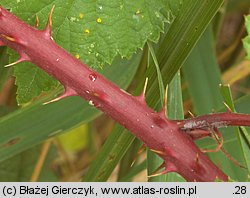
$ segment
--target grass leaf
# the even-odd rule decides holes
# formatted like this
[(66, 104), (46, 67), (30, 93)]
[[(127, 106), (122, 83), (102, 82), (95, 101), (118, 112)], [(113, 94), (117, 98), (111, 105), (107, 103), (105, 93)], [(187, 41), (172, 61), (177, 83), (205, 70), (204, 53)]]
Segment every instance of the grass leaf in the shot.
[[(246, 128), (241, 126), (242, 127), (235, 127), (235, 130), (238, 136), (238, 141), (241, 147), (241, 155), (242, 155), (248, 170), (248, 174), (250, 174), (250, 136)], [(230, 108), (232, 112), (236, 112), (236, 111), (232, 97), (231, 91), (229, 85), (221, 85), (221, 91), (225, 101), (226, 105), (228, 105)]]

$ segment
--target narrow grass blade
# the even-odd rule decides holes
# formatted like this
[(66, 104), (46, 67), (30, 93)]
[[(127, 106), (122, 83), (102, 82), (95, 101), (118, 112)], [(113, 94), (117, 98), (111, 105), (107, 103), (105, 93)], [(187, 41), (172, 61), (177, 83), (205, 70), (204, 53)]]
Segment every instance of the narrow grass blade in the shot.
[(185, 63), (183, 67), (183, 73), (188, 86), (188, 91), (190, 94), (194, 107), (196, 114), (201, 114), (210, 113), (212, 110), (221, 108), (223, 105), (223, 100), (221, 96), (219, 88), (219, 84), (221, 83), (219, 67), (216, 61), (214, 49), (212, 43), (214, 43), (213, 39), (213, 35), (211, 26), (205, 31), (205, 32), (198, 43)]
[(122, 127), (120, 125), (116, 125), (116, 126), (105, 143), (101, 150), (96, 157), (95, 161), (92, 164), (89, 169), (86, 175), (84, 176), (83, 181), (87, 182), (96, 181), (94, 182), (99, 182), (106, 181), (109, 177), (118, 163), (119, 161), (132, 143), (135, 138), (132, 134), (128, 132), (124, 132)]
[[(184, 119), (183, 104), (182, 97), (181, 80), (180, 71), (178, 71), (176, 75), (172, 81), (171, 82), (169, 88), (169, 93), (167, 107), (168, 113), (168, 117), (171, 119)], [(175, 173), (168, 173), (166, 179), (166, 181), (171, 182), (176, 182), (185, 181), (179, 174)]]
[[(144, 150), (142, 146), (143, 146), (142, 142), (138, 139), (136, 137), (132, 144), (128, 149), (128, 150), (124, 156), (123, 157), (119, 164), (119, 170), (118, 174), (117, 179), (119, 182), (122, 178), (126, 177), (128, 179), (125, 181), (129, 181), (129, 179), (133, 180), (133, 174), (129, 174), (132, 170), (133, 173), (134, 168), (138, 166), (137, 163), (138, 159)], [(128, 173), (130, 176), (132, 177), (127, 177)], [(141, 149), (143, 150), (140, 150)], [(145, 167), (146, 169), (146, 166)]]
[[(223, 105), (223, 99), (220, 93), (219, 85), (221, 81), (217, 63), (215, 57), (213, 46), (211, 44), (213, 40), (211, 28), (210, 26), (205, 33), (188, 59), (185, 66), (183, 67), (183, 71), (186, 81), (188, 85), (188, 90), (192, 99), (195, 111), (198, 114), (203, 114), (210, 113), (216, 110), (222, 109)], [(243, 181), (246, 175), (246, 172), (233, 164), (222, 152), (208, 154), (211, 160), (212, 160), (223, 170), (231, 177), (236, 180)], [(236, 159), (241, 162), (242, 157), (238, 155), (238, 150), (241, 148), (237, 141), (237, 137), (232, 128), (228, 128), (226, 129), (220, 129), (223, 135), (225, 141), (223, 145), (227, 152)], [(201, 140), (197, 141), (197, 143), (201, 148), (205, 148), (212, 149), (216, 147), (216, 144), (212, 138), (206, 138)]]
[[(248, 170), (248, 174), (250, 174), (250, 136), (246, 128), (244, 127), (235, 127), (235, 130), (238, 136), (238, 141), (241, 147), (241, 154), (243, 157), (243, 158)], [(232, 97), (231, 91), (229, 85), (221, 85), (221, 91), (224, 98), (226, 104), (230, 109), (232, 112), (236, 112), (236, 111)]]
[(130, 180), (141, 172), (146, 169), (146, 168), (147, 163), (145, 159), (143, 162), (131, 168), (129, 172), (120, 179), (117, 181), (121, 182), (125, 182), (132, 181)]
[(164, 94), (165, 96), (164, 92), (165, 88), (164, 90), (164, 85), (163, 81), (162, 76), (159, 65), (157, 58), (155, 54), (155, 52), (153, 48), (153, 47), (150, 42), (146, 43), (148, 44), (149, 51), (151, 56), (153, 60), (153, 62), (156, 68), (157, 73), (157, 77), (159, 89), (160, 95), (161, 106), (163, 106), (164, 100)]
[[(36, 164), (39, 158), (41, 151), (41, 145), (38, 145), (25, 151), (20, 153), (20, 154), (8, 159), (3, 162), (0, 163), (0, 182), (29, 182), (30, 180)], [(49, 150), (45, 158), (45, 161), (43, 162), (41, 171), (39, 171), (39, 176), (37, 180), (37, 181), (42, 182), (48, 182), (57, 181), (58, 179), (55, 174), (52, 170), (51, 167), (54, 158), (55, 159), (57, 155), (56, 148), (52, 145)]]
[(1, 91), (7, 80), (10, 77), (12, 69), (10, 68), (5, 68), (4, 66), (8, 64), (8, 56), (6, 52), (6, 47), (0, 47), (0, 91)]

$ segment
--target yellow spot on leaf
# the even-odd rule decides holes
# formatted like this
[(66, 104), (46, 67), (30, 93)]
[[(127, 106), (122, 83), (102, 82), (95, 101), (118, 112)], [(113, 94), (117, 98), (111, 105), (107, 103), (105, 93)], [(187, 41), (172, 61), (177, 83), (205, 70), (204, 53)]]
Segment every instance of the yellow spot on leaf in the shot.
[(85, 29), (84, 32), (88, 34), (90, 33), (90, 30), (89, 29)]
[(138, 10), (134, 13), (137, 15), (139, 15), (141, 13), (140, 10)]
[(80, 55), (78, 53), (77, 55), (76, 53), (75, 58), (80, 59)]
[(98, 22), (96, 23), (101, 23), (102, 21), (103, 20), (99, 17), (99, 19), (98, 17), (96, 21)]
[(83, 19), (84, 18), (84, 14), (82, 13), (80, 13), (79, 16), (80, 19)]

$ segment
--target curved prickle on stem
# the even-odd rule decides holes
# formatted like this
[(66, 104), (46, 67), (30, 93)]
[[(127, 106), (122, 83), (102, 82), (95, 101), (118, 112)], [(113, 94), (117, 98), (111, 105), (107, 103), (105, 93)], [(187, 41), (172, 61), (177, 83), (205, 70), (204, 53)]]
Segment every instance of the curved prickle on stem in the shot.
[(43, 103), (43, 105), (44, 105), (55, 102), (70, 96), (77, 96), (78, 95), (76, 91), (68, 87), (65, 87), (65, 89), (64, 93), (60, 96), (47, 102)]
[(132, 167), (141, 153), (145, 150), (146, 150), (146, 145), (144, 144), (143, 143), (137, 152), (130, 166)]
[(148, 83), (148, 77), (146, 77), (143, 89), (140, 95), (138, 96), (137, 97), (139, 101), (145, 104), (146, 104), (146, 100), (145, 96)]
[[(53, 40), (52, 35), (52, 22), (53, 10), (54, 12), (55, 5), (53, 5), (50, 11), (50, 13), (48, 19), (47, 24), (44, 30), (42, 31), (45, 33), (46, 37)], [(36, 21), (37, 27), (39, 22), (38, 18), (37, 16)]]
[[(147, 177), (149, 178), (159, 176), (172, 172), (177, 172), (178, 170), (175, 165), (171, 162), (166, 162), (164, 161), (155, 171), (148, 176)], [(164, 170), (160, 172), (159, 172), (163, 167), (164, 169)]]
[[(24, 46), (27, 44), (24, 40), (22, 40), (15, 36), (3, 34), (0, 34), (0, 40), (2, 36), (2, 40), (3, 38), (2, 42), (5, 43), (4, 41), (12, 43), (14, 43)], [(19, 52), (19, 50), (16, 51), (20, 53), (18, 54), (22, 54), (22, 52)], [(6, 43), (5, 45), (7, 45)]]
[(166, 170), (166, 169), (161, 172), (157, 172), (159, 171), (163, 168), (165, 167), (165, 162), (163, 162), (154, 172), (147, 176), (149, 178), (159, 176), (167, 173)]
[(30, 59), (26, 54), (22, 52), (21, 54), (20, 52), (20, 58), (16, 61), (14, 62), (4, 66), (5, 67), (10, 67), (22, 62), (29, 61), (30, 61)]
[(167, 112), (168, 114), (167, 110), (167, 106), (168, 92), (168, 85), (166, 85), (164, 98), (163, 103), (162, 110), (160, 111), (160, 115), (161, 113), (166, 119), (167, 117)]
[(13, 42), (17, 42), (17, 41), (14, 37), (3, 34), (1, 34), (1, 38), (2, 37), (7, 40)]
[(39, 19), (37, 14), (36, 13), (36, 18), (34, 27), (37, 28), (39, 27)]

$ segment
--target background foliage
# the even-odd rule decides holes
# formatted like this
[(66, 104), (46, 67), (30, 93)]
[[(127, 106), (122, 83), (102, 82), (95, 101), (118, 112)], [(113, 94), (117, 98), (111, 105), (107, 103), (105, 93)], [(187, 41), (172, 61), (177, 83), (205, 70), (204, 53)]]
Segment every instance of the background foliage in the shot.
[[(109, 79), (121, 87), (136, 95), (140, 93), (146, 77), (150, 78), (146, 97), (148, 104), (156, 110), (160, 110), (165, 86), (169, 84), (168, 116), (173, 119), (182, 119), (189, 116), (188, 110), (197, 115), (224, 110), (223, 102), (235, 104), (235, 112), (250, 113), (249, 103), (250, 99), (249, 91), (250, 55), (250, 16), (242, 17), (249, 12), (250, 6), (248, 0), (211, 0), (207, 1), (195, 0), (154, 0), (146, 1), (68, 0), (46, 0), (42, 1), (26, 0), (0, 0), (0, 4), (31, 25), (35, 24), (35, 15), (39, 17), (40, 22), (39, 29), (43, 29), (52, 5), (55, 5), (53, 20), (53, 38), (61, 46), (72, 54), (100, 72)], [(86, 181), (147, 181), (146, 173), (151, 174), (162, 161), (150, 152), (143, 151), (137, 158), (136, 155), (142, 143), (128, 132), (78, 97), (72, 97), (47, 105), (41, 105), (62, 92), (61, 85), (35, 66), (28, 63), (22, 63), (12, 68), (4, 68), (3, 66), (17, 59), (17, 54), (1, 46), (0, 53), (0, 181), (78, 181), (82, 179)], [(247, 128), (228, 128), (222, 131), (225, 141), (224, 147), (229, 153), (248, 168), (242, 169), (233, 164), (222, 152), (208, 154), (210, 158), (232, 178), (239, 181), (246, 181), (249, 174), (249, 140)], [(160, 177), (152, 178), (151, 181), (184, 181), (178, 174), (169, 174)], [(212, 148), (216, 146), (214, 142), (207, 138), (196, 143), (203, 148)], [(232, 85), (230, 90), (227, 86), (219, 87), (219, 83)], [(131, 165), (136, 158), (135, 164)]]

